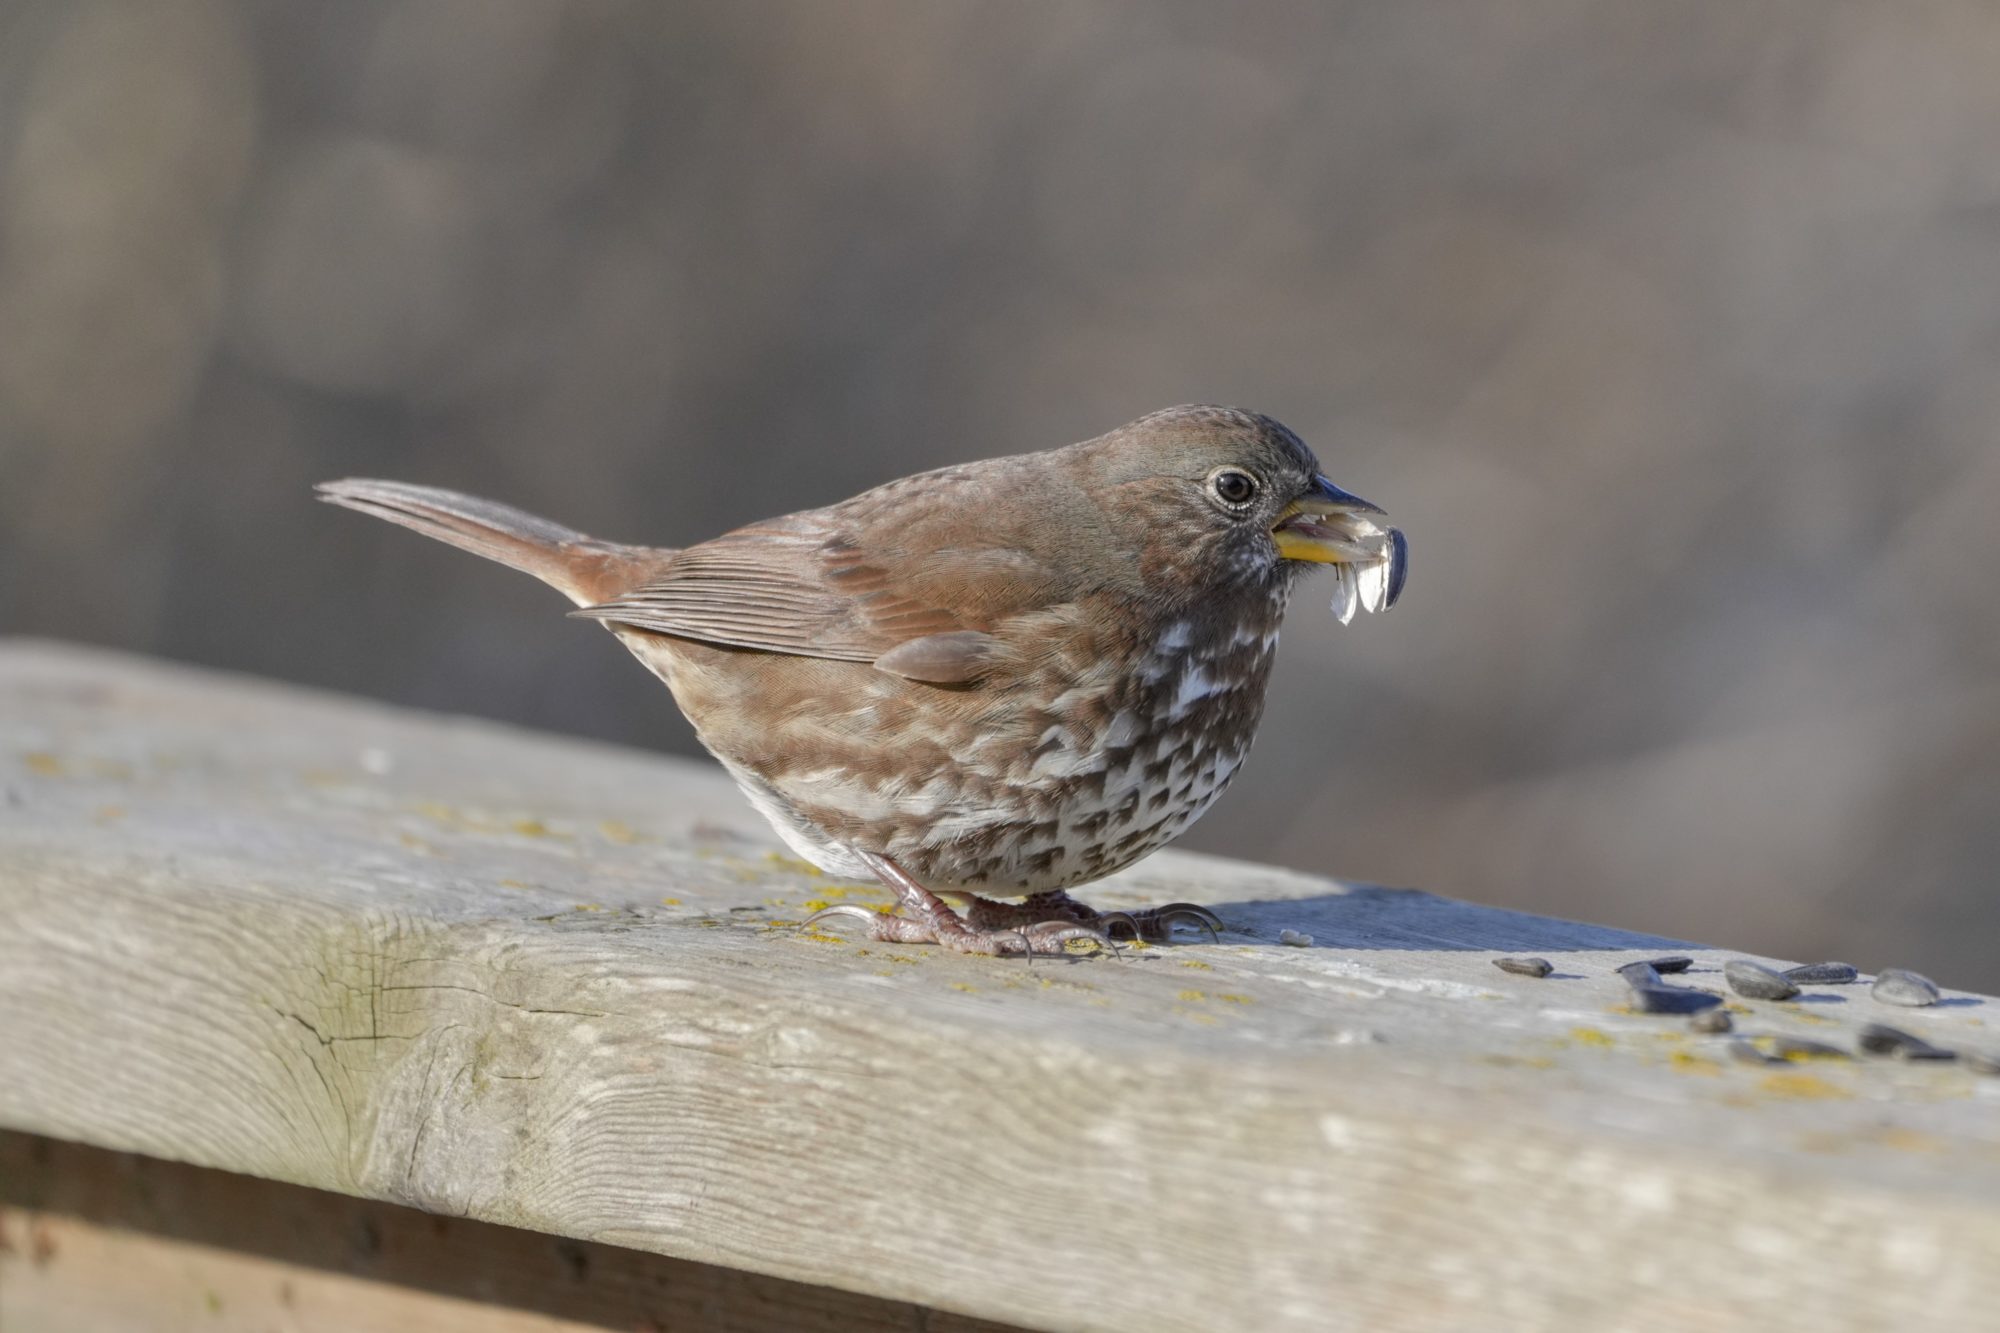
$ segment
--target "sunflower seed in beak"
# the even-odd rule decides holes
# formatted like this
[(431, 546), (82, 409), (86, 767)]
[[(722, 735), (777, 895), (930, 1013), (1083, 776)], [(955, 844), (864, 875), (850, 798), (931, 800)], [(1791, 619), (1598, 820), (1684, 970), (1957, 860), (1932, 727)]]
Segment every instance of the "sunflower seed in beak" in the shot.
[(1407, 569), (1407, 543), (1399, 529), (1387, 529), (1378, 557), (1365, 562), (1344, 563), (1335, 567), (1338, 584), (1333, 606), (1334, 614), (1345, 624), (1352, 618), (1354, 604), (1371, 613), (1383, 611), (1394, 604), (1401, 592)]
[(1331, 610), (1340, 623), (1346, 625), (1352, 621), (1360, 602), (1354, 565), (1344, 563), (1332, 566), (1334, 581), (1334, 593), (1331, 603)]
[(1381, 611), (1387, 605), (1388, 595), (1390, 559), (1384, 558), (1356, 567), (1355, 574), (1358, 592), (1363, 608), (1372, 614)]

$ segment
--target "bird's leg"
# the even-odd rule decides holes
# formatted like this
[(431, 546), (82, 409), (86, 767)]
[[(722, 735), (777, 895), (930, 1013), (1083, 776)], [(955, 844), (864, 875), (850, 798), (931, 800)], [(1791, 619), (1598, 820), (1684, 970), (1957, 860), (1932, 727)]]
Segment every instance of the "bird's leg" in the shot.
[(804, 922), (808, 926), (839, 915), (865, 921), (870, 939), (908, 943), (935, 943), (954, 951), (981, 954), (1060, 954), (1070, 939), (1088, 939), (1104, 950), (1113, 947), (1109, 935), (1099, 927), (1079, 921), (1045, 917), (1018, 924), (995, 927), (970, 924), (889, 857), (857, 850), (856, 854), (897, 897), (904, 915), (887, 915), (855, 905), (837, 905), (817, 911)]
[(1134, 911), (1102, 912), (1076, 900), (1060, 889), (1026, 896), (1018, 905), (973, 896), (965, 916), (970, 927), (988, 929), (1019, 928), (1047, 922), (1067, 922), (1094, 926), (1111, 935), (1121, 926), (1130, 931), (1133, 939), (1160, 942), (1168, 940), (1176, 922), (1200, 926), (1216, 939), (1223, 922), (1209, 909), (1190, 903), (1176, 903)]

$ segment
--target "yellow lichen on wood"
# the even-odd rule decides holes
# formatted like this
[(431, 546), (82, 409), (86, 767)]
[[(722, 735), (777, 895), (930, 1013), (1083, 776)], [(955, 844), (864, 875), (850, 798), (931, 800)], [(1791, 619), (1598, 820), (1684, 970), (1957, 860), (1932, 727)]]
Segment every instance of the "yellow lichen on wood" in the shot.
[(1768, 1074), (1759, 1082), (1762, 1090), (1773, 1096), (1791, 1099), (1816, 1100), (1844, 1099), (1852, 1096), (1851, 1092), (1834, 1084), (1817, 1074), (1785, 1071)]
[(1680, 1072), (1698, 1074), (1705, 1076), (1719, 1076), (1722, 1071), (1722, 1065), (1715, 1059), (1681, 1048), (1670, 1053), (1668, 1062), (1670, 1067)]

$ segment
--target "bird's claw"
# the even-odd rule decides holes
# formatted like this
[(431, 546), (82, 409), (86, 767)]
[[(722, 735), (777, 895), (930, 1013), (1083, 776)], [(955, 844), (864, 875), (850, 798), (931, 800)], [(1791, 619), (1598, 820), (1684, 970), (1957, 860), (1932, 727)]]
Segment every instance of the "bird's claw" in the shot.
[(801, 929), (812, 927), (823, 921), (836, 917), (844, 916), (867, 922), (882, 914), (854, 904), (843, 904), (824, 907), (814, 912), (801, 922)]
[(1181, 902), (1133, 912), (1119, 911), (1101, 913), (1096, 920), (1108, 932), (1121, 925), (1130, 930), (1134, 940), (1164, 941), (1170, 937), (1174, 924), (1181, 923), (1196, 925), (1208, 931), (1212, 942), (1219, 943), (1223, 922), (1213, 911), (1197, 904)]
[(1114, 955), (1120, 952), (1120, 948), (1108, 931), (1095, 924), (1082, 924), (1057, 920), (1051, 920), (1032, 924), (1016, 930), (992, 932), (1020, 939), (1028, 946), (1022, 951), (1031, 958), (1035, 953), (1056, 954), (1066, 952), (1066, 945), (1073, 940), (1086, 940), (1093, 944), (1097, 952)]

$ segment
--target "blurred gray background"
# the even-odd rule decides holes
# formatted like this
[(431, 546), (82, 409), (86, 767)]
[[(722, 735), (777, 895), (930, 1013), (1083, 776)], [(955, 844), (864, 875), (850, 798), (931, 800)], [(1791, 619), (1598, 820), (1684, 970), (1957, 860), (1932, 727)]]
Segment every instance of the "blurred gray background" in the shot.
[(1222, 401), (1273, 412), (1313, 442), (1336, 481), (1388, 507), (1414, 544), (1411, 587), (1395, 613), (1338, 627), (1312, 588), (1293, 612), (1259, 751), (1192, 846), (1793, 956), (1919, 966), (1948, 984), (2000, 988), (2000, 9), (1990, 4), (1577, 0), (1508, 3), (653, 3), (648, 0), (0, 0), (0, 625), (684, 753), (695, 747), (667, 694), (613, 643), (529, 579), (307, 498), (316, 479), (370, 473), (486, 492), (609, 537), (678, 544), (944, 462), (1066, 443), (1176, 401)]

